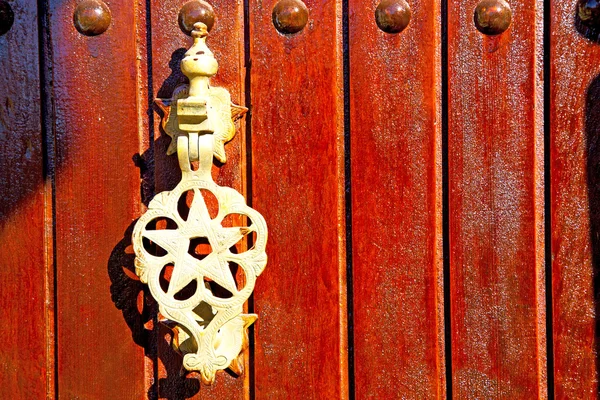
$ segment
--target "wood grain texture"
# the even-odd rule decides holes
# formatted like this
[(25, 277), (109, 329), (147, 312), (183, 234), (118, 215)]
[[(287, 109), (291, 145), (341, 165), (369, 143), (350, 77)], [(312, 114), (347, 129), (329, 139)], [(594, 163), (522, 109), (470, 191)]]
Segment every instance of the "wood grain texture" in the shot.
[[(153, 0), (151, 4), (151, 33), (152, 79), (154, 97), (163, 98), (170, 98), (175, 87), (188, 81), (180, 70), (180, 62), (193, 40), (181, 31), (177, 23), (178, 13), (187, 0), (168, 2)], [(235, 377), (228, 372), (219, 372), (213, 386), (200, 385), (200, 377), (196, 372), (181, 376), (182, 357), (173, 351), (169, 343), (171, 336), (168, 328), (160, 327), (158, 338), (158, 354), (157, 377), (159, 398), (246, 399), (249, 394), (249, 365), (246, 351), (245, 364), (246, 373), (241, 377)], [(219, 64), (219, 70), (216, 76), (211, 79), (211, 85), (225, 87), (231, 94), (232, 101), (237, 104), (244, 104), (244, 17), (242, 0), (210, 0), (216, 16), (216, 22), (209, 34), (207, 44), (214, 54)], [(232, 187), (245, 195), (246, 182), (245, 131), (241, 123), (234, 139), (226, 145), (227, 163), (213, 168), (213, 176), (219, 185)], [(159, 129), (160, 116), (156, 115), (154, 119), (155, 141), (153, 151), (155, 193), (173, 189), (181, 179), (181, 172), (175, 155), (167, 156), (166, 152), (171, 139)]]
[(285, 36), (278, 33), (272, 23), (271, 14), (275, 1), (261, 1), (251, 0), (249, 5), (252, 112), (251, 126), (252, 174), (252, 206), (263, 214), (269, 227), (269, 241), (267, 247), (269, 264), (257, 282), (255, 292), (255, 310), (259, 316), (255, 329), (255, 394), (257, 399), (334, 399), (347, 398), (347, 364), (344, 213), (342, 38), (341, 25), (341, 1), (322, 2), (313, 0), (305, 2), (309, 11), (309, 20), (304, 30), (296, 34)]
[(512, 25), (503, 35), (493, 37), (481, 35), (474, 26), (473, 15), (478, 0), (453, 0), (448, 2), (448, 119), (450, 284), (453, 396), (457, 398), (501, 398), (520, 399), (543, 398), (547, 397), (545, 335), (543, 188), (543, 139), (541, 81), (542, 1), (509, 1), (512, 11)]
[(53, 361), (52, 354), (47, 352), (47, 311), (46, 302), (47, 268), (53, 268), (46, 261), (45, 213), (43, 140), (41, 132), (39, 61), (37, 18), (37, 8), (35, 2), (10, 2), (16, 18), (13, 25), (6, 35), (0, 36), (0, 86), (0, 158), (2, 165), (0, 169), (0, 251), (0, 308), (2, 312), (0, 332), (4, 342), (0, 349), (0, 384), (2, 391), (14, 399), (46, 398), (47, 393), (52, 396), (51, 380), (47, 384), (47, 375), (52, 373), (47, 367), (48, 360)]
[(598, 363), (599, 291), (598, 270), (600, 263), (600, 81), (600, 47), (597, 34), (587, 31), (576, 19), (576, 3), (553, 0), (551, 4), (551, 19), (550, 64), (551, 72), (550, 101), (551, 213), (552, 235), (552, 267), (554, 370), (555, 398), (560, 399), (574, 398), (595, 399), (598, 395)]
[(440, 13), (438, 2), (428, 0), (410, 1), (412, 18), (407, 29), (398, 35), (386, 34), (377, 27), (374, 16), (376, 2), (368, 0), (351, 0), (349, 6), (350, 52), (351, 150), (352, 226), (354, 352), (356, 399), (429, 398), (445, 398), (442, 249), (441, 171), (440, 44)]
[(83, 36), (75, 30), (72, 21), (76, 0), (53, 0), (49, 2), (54, 110), (54, 130), (56, 145), (56, 232), (58, 376), (58, 394), (62, 398), (103, 399), (132, 399), (145, 397), (144, 378), (144, 344), (147, 336), (141, 322), (144, 303), (140, 282), (134, 278), (132, 252), (127, 247), (128, 228), (141, 210), (140, 194), (140, 172), (132, 160), (140, 150), (138, 116), (138, 64), (136, 42), (136, 4), (133, 0), (107, 1), (113, 17), (111, 25), (104, 34), (94, 37)]

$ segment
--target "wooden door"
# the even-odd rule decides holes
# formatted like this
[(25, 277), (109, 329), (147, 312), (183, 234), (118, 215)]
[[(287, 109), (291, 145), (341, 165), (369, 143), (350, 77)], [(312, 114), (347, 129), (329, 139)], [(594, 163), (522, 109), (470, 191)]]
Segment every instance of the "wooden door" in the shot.
[[(133, 226), (156, 193), (173, 188), (181, 178), (176, 157), (165, 154), (171, 139), (161, 130), (153, 99), (170, 97), (175, 86), (186, 81), (178, 65), (191, 40), (178, 27), (178, 15), (188, 0), (0, 0), (0, 306), (1, 312), (0, 385), (6, 399), (427, 399), (431, 398), (586, 399), (598, 398), (598, 268), (600, 249), (600, 40), (600, 12), (593, 0), (382, 0), (305, 0), (308, 18), (304, 27), (297, 0), (210, 0), (216, 21), (207, 40), (221, 66), (213, 82), (230, 90), (233, 101), (251, 109), (227, 148), (228, 162), (213, 167), (218, 183), (238, 189), (269, 224), (268, 263), (246, 308), (260, 317), (250, 332), (250, 347), (244, 354), (244, 374), (220, 373), (212, 386), (203, 386), (195, 373), (183, 373), (181, 356), (171, 348), (172, 331), (157, 320), (157, 304), (135, 273), (131, 236)], [(490, 25), (480, 24), (494, 12)]]

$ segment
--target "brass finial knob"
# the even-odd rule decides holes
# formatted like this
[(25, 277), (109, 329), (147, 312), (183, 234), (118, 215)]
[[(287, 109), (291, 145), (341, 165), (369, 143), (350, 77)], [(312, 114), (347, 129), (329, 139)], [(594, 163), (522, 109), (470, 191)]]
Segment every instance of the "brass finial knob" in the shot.
[(215, 131), (208, 117), (209, 108), (208, 99), (210, 95), (210, 78), (216, 74), (218, 70), (218, 64), (212, 53), (206, 44), (206, 39), (208, 32), (206, 25), (198, 21), (194, 26), (192, 33), (194, 39), (194, 43), (186, 53), (181, 63), (181, 71), (188, 77), (190, 84), (187, 98), (178, 100), (177, 105), (177, 111), (179, 119), (179, 129), (188, 132), (211, 132)]
[(186, 53), (181, 62), (181, 69), (184, 74), (190, 81), (189, 95), (192, 97), (194, 96), (205, 95), (208, 89), (208, 79), (216, 74), (218, 70), (218, 63), (213, 54), (206, 44), (206, 39), (208, 35), (208, 30), (206, 25), (201, 22), (195, 23), (191, 34), (194, 39), (194, 43)]
[(203, 38), (208, 36), (208, 29), (207, 25), (201, 22), (195, 22), (193, 28), (191, 35), (194, 38)]

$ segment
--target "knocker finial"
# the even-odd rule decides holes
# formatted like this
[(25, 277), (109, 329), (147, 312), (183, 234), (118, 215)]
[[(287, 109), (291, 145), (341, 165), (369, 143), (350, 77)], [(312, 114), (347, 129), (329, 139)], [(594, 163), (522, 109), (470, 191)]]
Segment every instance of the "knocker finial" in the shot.
[(214, 156), (222, 163), (226, 163), (226, 155), (224, 149), (224, 144), (230, 141), (235, 135), (235, 122), (239, 119), (249, 110), (245, 107), (231, 103), (230, 94), (225, 88), (210, 87), (210, 78), (218, 72), (218, 63), (206, 43), (208, 32), (205, 24), (197, 21), (192, 32), (194, 42), (181, 61), (181, 70), (189, 80), (191, 84), (178, 86), (174, 91), (171, 99), (156, 99), (155, 104), (163, 111), (162, 126), (163, 130), (171, 137), (172, 141), (167, 151), (168, 156), (177, 152), (177, 138), (190, 132), (201, 134), (214, 133)]
[(190, 83), (189, 96), (191, 97), (208, 95), (209, 83), (210, 78), (216, 74), (218, 70), (218, 63), (213, 54), (206, 44), (206, 40), (208, 33), (205, 23), (197, 22), (194, 26), (192, 33), (194, 40), (192, 47), (186, 52), (181, 64), (181, 69), (185, 76), (189, 79)]
[[(148, 284), (151, 293), (158, 303), (162, 320), (173, 329), (173, 346), (184, 355), (183, 364), (187, 370), (199, 372), (203, 383), (213, 383), (217, 371), (228, 368), (239, 375), (242, 371), (241, 353), (247, 345), (247, 329), (257, 318), (256, 314), (243, 314), (243, 306), (253, 291), (256, 279), (261, 274), (267, 263), (266, 247), (267, 227), (263, 218), (258, 212), (247, 206), (244, 197), (232, 188), (218, 186), (212, 179), (211, 172), (214, 157), (223, 162), (227, 161), (223, 145), (235, 136), (235, 121), (248, 110), (232, 104), (227, 89), (210, 86), (210, 78), (217, 73), (218, 64), (206, 43), (207, 31), (205, 24), (195, 23), (192, 35), (195, 41), (181, 62), (182, 71), (191, 83), (176, 88), (171, 99), (157, 99), (156, 103), (163, 111), (162, 129), (173, 139), (167, 154), (177, 154), (182, 172), (182, 180), (173, 190), (160, 193), (150, 202), (148, 210), (136, 223), (133, 234), (136, 271), (142, 282)], [(218, 210), (210, 210), (208, 197), (217, 198)], [(244, 250), (250, 235), (254, 235), (251, 249)], [(190, 164), (198, 160), (198, 168), (194, 171)]]
[(195, 22), (194, 25), (191, 36), (194, 38), (203, 38), (207, 36), (208, 36), (208, 30), (206, 24), (205, 24), (201, 22)]

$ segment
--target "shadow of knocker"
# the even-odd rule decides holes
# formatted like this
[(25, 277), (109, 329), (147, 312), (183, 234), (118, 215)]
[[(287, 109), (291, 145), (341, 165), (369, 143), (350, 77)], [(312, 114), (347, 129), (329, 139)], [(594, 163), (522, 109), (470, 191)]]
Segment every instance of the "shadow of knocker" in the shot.
[[(111, 282), (112, 300), (117, 308), (122, 311), (125, 320), (132, 333), (133, 342), (144, 348), (146, 358), (150, 360), (152, 367), (153, 382), (148, 391), (148, 399), (184, 400), (192, 397), (201, 391), (199, 373), (186, 371), (183, 367), (182, 356), (170, 346), (174, 334), (169, 327), (159, 322), (157, 304), (151, 295), (147, 286), (141, 282), (135, 273), (135, 258), (131, 238), (136, 220), (126, 230), (121, 241), (114, 247), (108, 262), (108, 272)], [(176, 157), (166, 155), (171, 138), (163, 132), (156, 140), (151, 135), (152, 147), (141, 155), (137, 154), (133, 156), (134, 165), (140, 169), (141, 186), (140, 191), (143, 203), (147, 206), (155, 193), (173, 189), (181, 179), (181, 171)], [(187, 49), (181, 48), (173, 52), (169, 66), (172, 72), (163, 82), (157, 93), (157, 98), (170, 98), (174, 89), (187, 81), (180, 69), (181, 60)], [(151, 122), (154, 118), (156, 107), (150, 103), (147, 112)], [(237, 376), (229, 370), (225, 371), (231, 376)], [(151, 130), (155, 124), (150, 123)]]
[(600, 43), (600, 7), (596, 6), (596, 4), (587, 0), (580, 0), (575, 3), (573, 18), (573, 24), (576, 30), (581, 36), (590, 41), (596, 43)]
[[(135, 258), (131, 237), (137, 219), (125, 231), (122, 238), (112, 250), (107, 267), (111, 285), (110, 289), (112, 301), (117, 309), (121, 310), (125, 321), (131, 331), (133, 342), (144, 349), (145, 356), (152, 366), (152, 382), (147, 394), (149, 399), (186, 400), (200, 392), (200, 380), (190, 376), (182, 367), (182, 356), (171, 347), (172, 331), (158, 320), (158, 306), (151, 295), (147, 286), (140, 281), (135, 272)], [(142, 154), (135, 154), (132, 159), (134, 164), (140, 171), (140, 191), (142, 203), (147, 206), (156, 192), (172, 189), (181, 178), (176, 157), (169, 157), (165, 154), (171, 138), (163, 134)], [(169, 98), (174, 88), (186, 80), (178, 67), (186, 49), (178, 49), (172, 55), (170, 64), (171, 73), (158, 90), (158, 97)], [(150, 121), (154, 118), (155, 106), (149, 101), (147, 113)]]
[[(585, 140), (587, 187), (590, 229), (590, 237), (592, 256), (592, 268), (594, 299), (594, 307), (596, 311), (595, 328), (595, 336), (600, 337), (600, 300), (600, 76), (596, 76), (591, 82), (586, 91), (585, 126)], [(600, 342), (596, 340), (596, 355), (600, 350)], [(600, 358), (596, 357), (596, 369), (600, 368)], [(600, 394), (600, 382), (598, 382), (598, 389)]]
[(132, 333), (133, 342), (143, 348), (145, 355), (151, 362), (154, 377), (153, 382), (148, 391), (148, 399), (184, 400), (192, 397), (200, 391), (200, 381), (182, 368), (182, 356), (171, 347), (172, 331), (166, 326), (158, 321), (158, 306), (152, 297), (146, 285), (141, 282), (135, 273), (134, 261), (135, 257), (131, 240), (131, 236), (136, 220), (126, 230), (122, 239), (114, 248), (108, 262), (108, 273), (111, 283), (110, 290), (112, 300), (117, 309), (121, 310), (124, 319)]
[[(591, 245), (593, 293), (594, 308), (596, 317), (594, 327), (596, 338), (600, 337), (600, 282), (600, 74), (590, 81), (585, 94), (585, 133), (584, 140), (585, 146), (586, 172), (589, 218), (589, 236)], [(600, 6), (595, 2), (587, 0), (578, 0), (574, 9), (573, 27), (582, 37), (600, 46)], [(600, 354), (600, 341), (596, 341), (595, 348), (596, 354)], [(596, 356), (596, 370), (600, 369), (600, 357)], [(596, 385), (600, 394), (600, 380)]]

